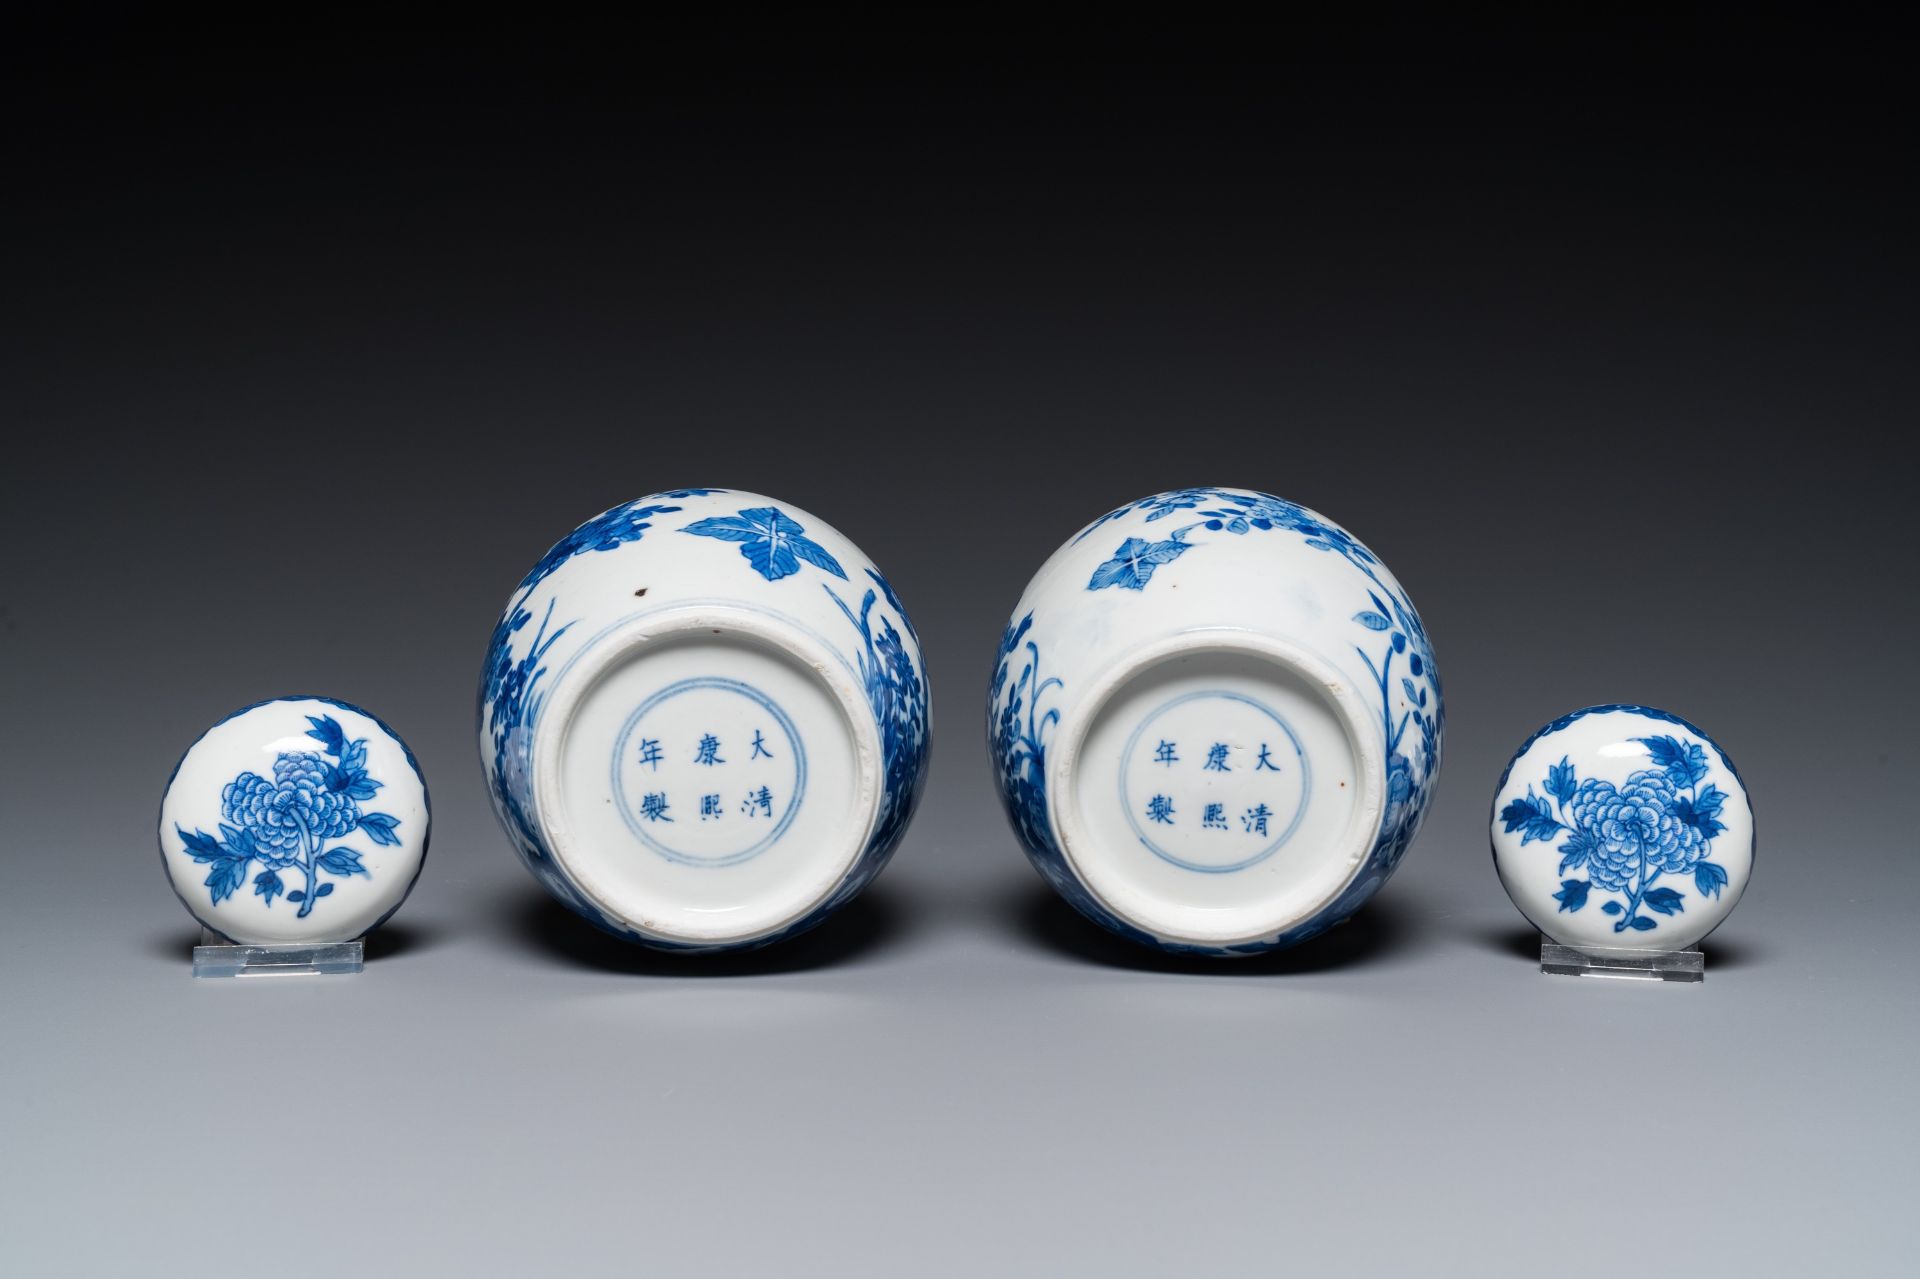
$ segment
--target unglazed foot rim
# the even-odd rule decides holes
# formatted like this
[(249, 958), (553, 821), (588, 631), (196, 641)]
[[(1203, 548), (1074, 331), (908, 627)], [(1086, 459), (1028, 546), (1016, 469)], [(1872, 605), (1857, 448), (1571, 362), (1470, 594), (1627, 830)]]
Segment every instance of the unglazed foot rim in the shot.
[[(532, 750), (535, 804), (553, 857), (582, 893), (612, 921), (648, 940), (681, 945), (738, 945), (777, 934), (828, 901), (852, 872), (872, 837), (880, 808), (881, 747), (865, 694), (824, 643), (799, 628), (751, 609), (708, 605), (649, 614), (609, 627), (560, 671)], [(651, 766), (641, 762), (650, 727), (669, 707), (736, 724), (736, 732), (719, 731), (722, 770), (689, 762), (694, 743), (685, 732), (653, 735), (666, 743)], [(688, 799), (692, 782), (718, 796), (720, 812), (710, 815)], [(646, 800), (654, 785), (676, 795), (668, 812), (649, 813)], [(763, 783), (775, 796), (766, 811), (753, 801)], [(752, 731), (764, 732), (764, 746), (751, 743)]]
[(1048, 763), (1047, 791), (1063, 857), (1094, 898), (1116, 916), (1168, 944), (1223, 948), (1263, 942), (1315, 918), (1365, 870), (1379, 835), (1385, 804), (1385, 766), (1377, 719), (1335, 668), (1296, 644), (1243, 629), (1206, 628), (1187, 631), (1137, 650), (1109, 667), (1062, 729)]

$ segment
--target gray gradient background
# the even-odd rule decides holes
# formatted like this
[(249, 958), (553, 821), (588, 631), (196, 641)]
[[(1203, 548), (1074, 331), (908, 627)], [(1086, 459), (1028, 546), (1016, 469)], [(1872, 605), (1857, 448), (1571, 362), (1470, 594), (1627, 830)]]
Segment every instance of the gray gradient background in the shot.
[[(1797, 61), (1694, 34), (1678, 43), (1543, 33), (1440, 66), (1417, 31), (1383, 50), (1320, 37), (1234, 72), (1132, 67), (1065, 78), (1043, 66), (762, 73), (705, 49), (513, 62), (446, 54), (291, 66), (283, 49), (152, 56), (138, 28), (11, 82), (4, 395), (0, 944), (0, 1266), (12, 1273), (1270, 1273), (1337, 1265), (1371, 1273), (1912, 1273), (1917, 1124), (1912, 701), (1914, 202), (1888, 178), (1914, 154), (1870, 73), (1810, 92)], [(1189, 482), (1258, 486), (1312, 505), (1366, 538), (1407, 585), (1436, 639), (1451, 714), (1439, 799), (1401, 873), (1347, 928), (1279, 958), (1220, 966), (1170, 962), (1105, 939), (1049, 897), (1003, 823), (982, 746), (983, 682), (1005, 618), (1031, 571), (1079, 523), (1128, 498)], [(815, 935), (759, 956), (696, 963), (623, 948), (551, 905), (513, 858), (485, 803), (473, 740), (473, 687), (490, 623), (525, 566), (579, 519), (649, 489), (708, 483), (772, 492), (831, 520), (883, 564), (919, 623), (935, 694), (934, 771), (918, 821), (874, 889)], [(360, 701), (407, 735), (431, 780), (437, 817), (426, 875), (357, 978), (273, 985), (189, 980), (190, 926), (153, 864), (157, 794), (180, 748), (232, 706), (295, 690)], [(1761, 831), (1756, 877), (1694, 988), (1547, 979), (1487, 860), (1487, 799), (1510, 750), (1545, 718), (1613, 699), (1663, 705), (1709, 728), (1746, 772)]]

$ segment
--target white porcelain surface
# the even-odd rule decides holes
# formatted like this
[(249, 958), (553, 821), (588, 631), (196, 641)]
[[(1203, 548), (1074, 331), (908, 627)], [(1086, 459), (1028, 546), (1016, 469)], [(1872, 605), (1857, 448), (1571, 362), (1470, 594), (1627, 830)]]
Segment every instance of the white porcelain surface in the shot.
[(1203, 488), (1170, 492), (1123, 507), (1084, 529), (1051, 557), (1030, 582), (1003, 639), (989, 700), (989, 736), (1003, 796), (1019, 836), (1042, 873), (1083, 913), (1124, 936), (1172, 950), (1217, 954), (1251, 953), (1303, 940), (1344, 919), (1384, 882), (1418, 830), (1438, 767), (1442, 735), (1440, 691), (1425, 630), (1400, 585), (1370, 551), (1333, 522), (1283, 499), (1245, 489)]
[(358, 939), (400, 907), (422, 868), (430, 837), (430, 812), (425, 780), (405, 743), (378, 718), (348, 703), (313, 696), (266, 701), (235, 712), (209, 729), (183, 755), (165, 791), (159, 822), (160, 854), (172, 888), (189, 911), (209, 929), (232, 941), (259, 945)]
[(929, 710), (917, 639), (892, 589), (858, 548), (816, 516), (773, 498), (721, 489), (681, 489), (636, 499), (590, 520), (549, 551), (517, 588), (494, 635), (481, 688), (481, 753), (497, 812), (529, 868), (562, 902), (610, 932), (663, 948), (714, 949), (766, 944), (818, 923), (872, 879), (900, 841), (924, 778)]
[(1698, 944), (1731, 913), (1750, 881), (1754, 849), (1753, 816), (1744, 783), (1726, 753), (1699, 728), (1667, 712), (1642, 706), (1616, 705), (1583, 709), (1544, 726), (1514, 755), (1496, 790), (1491, 825), (1492, 854), (1502, 883), (1520, 911), (1550, 939), (1576, 949), (1681, 950)]

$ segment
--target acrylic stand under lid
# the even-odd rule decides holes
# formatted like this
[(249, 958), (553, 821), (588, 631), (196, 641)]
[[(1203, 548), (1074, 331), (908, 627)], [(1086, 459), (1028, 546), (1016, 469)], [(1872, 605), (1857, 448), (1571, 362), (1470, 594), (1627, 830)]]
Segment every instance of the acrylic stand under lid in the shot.
[(1583, 951), (1558, 944), (1541, 935), (1541, 970), (1543, 974), (1636, 980), (1698, 983), (1704, 979), (1705, 954), (1697, 949), (1676, 950), (1606, 949)]
[(318, 942), (265, 945), (232, 943), (205, 929), (193, 950), (192, 973), (197, 978), (284, 976), (325, 976), (359, 974), (364, 968), (364, 938), (341, 942)]

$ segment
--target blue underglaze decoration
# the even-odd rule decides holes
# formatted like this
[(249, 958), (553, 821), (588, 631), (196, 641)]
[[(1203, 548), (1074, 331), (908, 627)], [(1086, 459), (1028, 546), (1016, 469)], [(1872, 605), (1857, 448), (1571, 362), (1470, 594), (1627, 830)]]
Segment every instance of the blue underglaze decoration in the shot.
[(549, 890), (579, 911), (591, 909), (553, 863), (524, 804), (531, 789), (532, 730), (546, 699), (541, 684), (547, 674), (546, 655), (574, 623), (551, 625), (558, 599), (550, 599), (524, 650), (516, 657), (513, 644), (533, 620), (525, 604), (529, 589), (495, 627), (483, 671), (478, 710), (493, 754), (489, 792), (495, 811), (527, 865)]
[[(1355, 648), (1374, 684), (1387, 763), (1385, 804), (1378, 836), (1367, 862), (1339, 897), (1307, 923), (1276, 937), (1230, 947), (1178, 945), (1152, 936), (1113, 916), (1074, 877), (1054, 838), (1046, 808), (1044, 734), (1058, 713), (1035, 714), (1038, 695), (1059, 682), (1037, 680), (1041, 648), (1030, 612), (1004, 634), (990, 696), (990, 744), (999, 767), (1000, 790), (1016, 832), (1045, 879), (1083, 914), (1118, 934), (1171, 952), (1229, 955), (1258, 953), (1306, 941), (1348, 918), (1392, 873), (1419, 831), (1437, 775), (1444, 737), (1443, 698), (1430, 640), (1409, 599), (1380, 575), (1376, 556), (1348, 532), (1285, 499), (1262, 493), (1202, 487), (1160, 494), (1113, 510), (1077, 535), (1076, 544), (1123, 517), (1143, 515), (1144, 526), (1175, 517), (1190, 517), (1165, 535), (1127, 536), (1089, 578), (1087, 590), (1143, 591), (1159, 569), (1204, 546), (1206, 534), (1244, 535), (1281, 529), (1299, 535), (1311, 549), (1340, 555), (1364, 577), (1354, 603)], [(1011, 667), (1023, 645), (1026, 657), (1017, 676)]]
[[(1120, 755), (1119, 797), (1121, 808), (1137, 838), (1154, 856), (1182, 869), (1205, 874), (1231, 874), (1259, 864), (1288, 842), (1303, 821), (1312, 798), (1312, 765), (1292, 727), (1281, 715), (1260, 701), (1235, 691), (1205, 690), (1183, 694), (1154, 710), (1135, 727)], [(1204, 864), (1181, 857), (1165, 849), (1143, 826), (1128, 793), (1127, 778), (1130, 763), (1139, 749), (1143, 735), (1165, 712), (1188, 702), (1217, 699), (1247, 705), (1267, 717), (1293, 748), (1295, 765), (1303, 776), (1301, 802), (1282, 831), (1261, 848), (1231, 863)], [(1253, 833), (1256, 825), (1261, 836), (1271, 836), (1267, 823), (1273, 814), (1263, 802), (1258, 810), (1245, 813), (1242, 820), (1248, 834)], [(1172, 806), (1165, 796), (1156, 794), (1149, 799), (1147, 816), (1153, 821), (1171, 825)], [(1209, 748), (1203, 769), (1233, 771), (1226, 763), (1227, 745), (1217, 744)], [(1229, 829), (1220, 805), (1210, 805), (1203, 813), (1203, 822), (1215, 829)], [(1174, 753), (1168, 750), (1156, 756), (1167, 761)], [(1263, 749), (1260, 758), (1270, 763), (1270, 753)]]
[[(384, 784), (368, 775), (366, 739), (349, 739), (334, 716), (307, 716), (312, 727), (306, 734), (320, 743), (322, 750), (278, 752), (270, 780), (248, 770), (223, 787), (220, 836), (174, 827), (189, 857), (210, 867), (205, 883), (216, 906), (240, 889), (254, 860), (264, 867), (253, 879), (253, 892), (268, 908), (282, 894), (304, 919), (336, 886), (319, 878), (322, 873), (339, 878), (371, 874), (362, 861), (363, 852), (332, 842), (359, 833), (375, 844), (399, 846), (399, 820), (388, 814), (363, 811), (359, 804), (372, 799)], [(280, 872), (297, 872), (302, 886), (290, 888)]]
[(1253, 530), (1285, 529), (1305, 536), (1307, 546), (1338, 553), (1367, 570), (1377, 562), (1374, 556), (1350, 534), (1286, 499), (1263, 493), (1245, 493), (1209, 487), (1184, 489), (1151, 497), (1110, 512), (1078, 535), (1076, 544), (1107, 523), (1144, 510), (1146, 524), (1188, 512), (1200, 517), (1157, 539), (1128, 537), (1118, 547), (1113, 557), (1096, 568), (1086, 588), (1092, 591), (1116, 586), (1141, 591), (1160, 566), (1170, 563), (1197, 545), (1186, 540), (1195, 529), (1243, 535)]
[(1645, 749), (1652, 767), (1635, 770), (1619, 785), (1604, 779), (1581, 779), (1567, 756), (1548, 768), (1538, 796), (1530, 782), (1525, 795), (1511, 800), (1498, 814), (1506, 833), (1520, 833), (1522, 847), (1537, 840), (1550, 849), (1561, 835), (1559, 873), (1586, 870), (1586, 878), (1564, 878), (1555, 897), (1560, 911), (1575, 912), (1586, 906), (1595, 889), (1609, 896), (1598, 908), (1615, 919), (1613, 932), (1648, 932), (1659, 928), (1658, 917), (1683, 914), (1688, 896), (1683, 888), (1656, 884), (1664, 875), (1691, 886), (1701, 897), (1718, 897), (1729, 881), (1725, 869), (1709, 860), (1713, 839), (1727, 828), (1720, 819), (1728, 795), (1706, 779), (1709, 769), (1706, 750), (1686, 736), (1662, 735), (1631, 739)]
[[(1029, 638), (1034, 615), (1030, 612), (1006, 629), (1000, 642), (989, 698), (989, 732), (991, 752), (999, 767), (998, 780), (1002, 801), (1017, 835), (1051, 883), (1065, 895), (1081, 892), (1054, 840), (1047, 806), (1045, 757), (1047, 733), (1059, 720), (1059, 711), (1041, 707), (1048, 693), (1064, 686), (1058, 677), (1041, 677), (1041, 656), (1037, 642)], [(1012, 665), (1017, 656), (1022, 664), (1017, 678), (1012, 676)]]
[(524, 596), (567, 561), (579, 554), (611, 550), (641, 538), (655, 517), (680, 511), (685, 508), (656, 499), (681, 499), (724, 491), (703, 488), (672, 490), (633, 501), (611, 509), (579, 526), (549, 550), (518, 585)]
[(774, 506), (743, 509), (733, 516), (708, 517), (683, 527), (681, 532), (740, 544), (740, 554), (769, 582), (799, 573), (802, 561), (845, 581), (848, 575), (832, 555), (804, 534), (804, 527)]
[[(609, 785), (627, 828), (643, 843), (665, 859), (689, 866), (720, 867), (738, 864), (765, 852), (780, 840), (799, 812), (805, 796), (808, 774), (804, 742), (796, 725), (781, 706), (760, 689), (742, 681), (716, 676), (699, 676), (680, 680), (651, 694), (629, 716), (615, 740)], [(745, 698), (770, 716), (784, 738), (783, 750), (793, 770), (792, 790), (783, 797), (781, 815), (767, 832), (749, 831), (756, 836), (749, 844), (727, 853), (698, 855), (677, 848), (657, 828), (660, 822), (674, 823), (676, 819), (667, 813), (664, 793), (643, 793), (637, 807), (622, 780), (622, 761), (629, 757), (634, 732), (652, 711), (675, 697), (698, 690), (717, 690)], [(702, 739), (695, 762), (719, 766), (728, 762), (718, 755), (719, 741), (710, 735)], [(750, 795), (744, 809), (749, 815), (763, 809), (771, 819), (775, 800), (765, 786)], [(715, 802), (698, 814), (704, 821), (722, 816), (718, 793), (702, 797)], [(773, 757), (761, 738), (761, 749), (769, 759)]]
[(861, 885), (877, 873), (897, 845), (915, 808), (925, 775), (929, 748), (929, 703), (927, 686), (902, 642), (900, 631), (883, 615), (876, 615), (876, 604), (883, 597), (910, 635), (914, 632), (891, 587), (880, 574), (869, 568), (866, 573), (878, 589), (865, 590), (857, 614), (829, 587), (822, 587), (863, 640), (855, 661), (880, 733), (885, 778), (880, 811), (867, 858), (874, 863), (854, 877)]
[[(1411, 843), (1424, 816), (1428, 796), (1437, 779), (1444, 713), (1438, 674), (1424, 626), (1404, 595), (1381, 581), (1369, 563), (1355, 561), (1373, 583), (1367, 595), (1370, 606), (1353, 614), (1353, 623), (1378, 635), (1376, 654), (1360, 643), (1354, 646), (1376, 684), (1388, 761), (1386, 801), (1376, 858), (1384, 872), (1390, 873)], [(1395, 694), (1403, 696), (1405, 709), (1394, 715)], [(1395, 685), (1395, 661), (1402, 657), (1405, 663)], [(1416, 772), (1410, 752), (1418, 752), (1420, 766)]]

